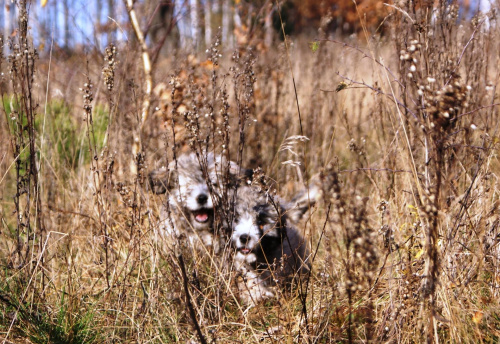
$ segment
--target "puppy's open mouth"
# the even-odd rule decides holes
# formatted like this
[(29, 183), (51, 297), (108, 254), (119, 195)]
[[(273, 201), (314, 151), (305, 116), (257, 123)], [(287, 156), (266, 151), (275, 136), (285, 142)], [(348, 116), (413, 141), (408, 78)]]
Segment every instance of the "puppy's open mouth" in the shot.
[(252, 251), (252, 250), (246, 247), (241, 247), (243, 248), (239, 248), (238, 251), (245, 255), (251, 253)]
[(199, 209), (201, 210), (193, 211), (193, 215), (195, 220), (200, 223), (205, 223), (209, 221), (211, 216), (213, 215), (213, 210), (209, 209)]

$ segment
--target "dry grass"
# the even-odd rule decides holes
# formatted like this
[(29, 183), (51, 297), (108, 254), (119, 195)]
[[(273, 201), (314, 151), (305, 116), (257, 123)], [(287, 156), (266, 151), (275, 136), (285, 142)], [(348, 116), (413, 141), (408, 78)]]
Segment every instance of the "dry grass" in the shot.
[[(347, 38), (337, 41), (322, 39), (310, 47), (311, 39), (295, 38), (263, 54), (248, 50), (232, 54), (215, 44), (209, 56), (216, 67), (181, 55), (163, 60), (155, 70), (156, 83), (165, 82), (164, 99), (153, 98), (154, 111), (143, 132), (143, 155), (131, 157), (134, 131), (138, 127), (143, 93), (138, 48), (118, 45), (116, 63), (111, 65), (100, 56), (75, 59), (65, 63), (36, 56), (25, 28), (14, 40), (8, 56), (0, 56), (2, 106), (0, 162), (0, 337), (4, 343), (147, 343), (196, 342), (225, 343), (442, 342), (491, 343), (500, 341), (500, 246), (498, 133), (499, 32), (493, 17), (488, 30), (483, 16), (458, 24), (454, 7), (441, 4), (433, 19), (423, 9), (398, 8), (387, 21), (389, 28), (384, 37)], [(165, 199), (147, 192), (146, 173), (173, 160), (180, 152), (205, 149), (226, 155), (246, 168), (261, 167), (272, 182), (269, 187), (287, 200), (311, 178), (322, 186), (322, 198), (299, 227), (310, 244), (314, 268), (309, 277), (290, 291), (277, 291), (279, 298), (248, 309), (237, 300), (236, 272), (231, 269), (231, 247), (219, 255), (194, 252), (158, 234), (157, 214)], [(227, 199), (219, 211), (223, 218), (231, 215)], [(304, 135), (309, 139), (290, 143), (288, 136)], [(137, 174), (130, 174), (130, 161), (135, 161)], [(195, 333), (195, 323), (200, 327), (203, 339)]]

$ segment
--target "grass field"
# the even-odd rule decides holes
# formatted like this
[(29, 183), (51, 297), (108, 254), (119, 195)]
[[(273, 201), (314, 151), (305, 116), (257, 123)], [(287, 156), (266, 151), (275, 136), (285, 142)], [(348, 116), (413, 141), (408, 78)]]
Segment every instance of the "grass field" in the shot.
[[(320, 30), (316, 37), (293, 36), (266, 50), (248, 46), (234, 52), (215, 41), (206, 54), (184, 51), (164, 57), (154, 66), (150, 109), (144, 122), (141, 118), (147, 94), (140, 48), (133, 42), (118, 44), (100, 53), (65, 56), (63, 51), (38, 57), (27, 28), (20, 27), (5, 55), (0, 56), (0, 91), (2, 100), (0, 126), (0, 337), (2, 343), (494, 343), (500, 342), (500, 203), (499, 125), (500, 33), (493, 11), (459, 23), (456, 6), (441, 1), (432, 16), (424, 10), (397, 5), (386, 20), (384, 35), (372, 35), (367, 29), (356, 36), (332, 38)], [(229, 246), (220, 255), (192, 251), (159, 234), (158, 215), (165, 198), (148, 191), (147, 174), (187, 152), (207, 150), (225, 155), (247, 168), (262, 168), (268, 190), (288, 200), (310, 183), (321, 184), (322, 196), (298, 227), (311, 248), (312, 272), (289, 291), (275, 289), (278, 297), (249, 308), (239, 301)], [(194, 331), (195, 322), (201, 327), (201, 337)], [(188, 302), (193, 305), (195, 316), (189, 315)], [(229, 214), (232, 209), (220, 209), (221, 214)]]

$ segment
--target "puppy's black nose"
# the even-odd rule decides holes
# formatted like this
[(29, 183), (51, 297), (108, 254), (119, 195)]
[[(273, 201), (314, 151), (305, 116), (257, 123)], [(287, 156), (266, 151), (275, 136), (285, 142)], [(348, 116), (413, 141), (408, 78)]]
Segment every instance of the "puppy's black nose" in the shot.
[(202, 205), (206, 203), (208, 199), (208, 196), (205, 194), (201, 194), (199, 195), (198, 195), (196, 199), (199, 204)]
[(248, 241), (249, 236), (245, 234), (244, 234), (240, 236), (239, 239), (241, 243), (246, 244)]

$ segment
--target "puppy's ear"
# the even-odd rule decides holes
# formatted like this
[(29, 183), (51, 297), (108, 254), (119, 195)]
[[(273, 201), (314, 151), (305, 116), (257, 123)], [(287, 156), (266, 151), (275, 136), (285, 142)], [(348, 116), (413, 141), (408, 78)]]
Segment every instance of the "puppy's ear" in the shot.
[(247, 169), (239, 166), (239, 165), (232, 161), (230, 161), (229, 171), (230, 181), (232, 185), (238, 185), (242, 182), (245, 184), (250, 184), (253, 179), (253, 170), (251, 169)]
[(288, 219), (295, 223), (301, 220), (305, 213), (312, 207), (316, 204), (320, 197), (320, 190), (319, 186), (315, 183), (311, 183), (310, 187), (300, 191), (291, 201), (286, 208), (286, 214)]
[(169, 190), (173, 189), (177, 184), (178, 180), (178, 176), (177, 172), (173, 169), (167, 172), (167, 168), (161, 168), (151, 172), (149, 175), (149, 181), (151, 189), (154, 194), (162, 194)]

